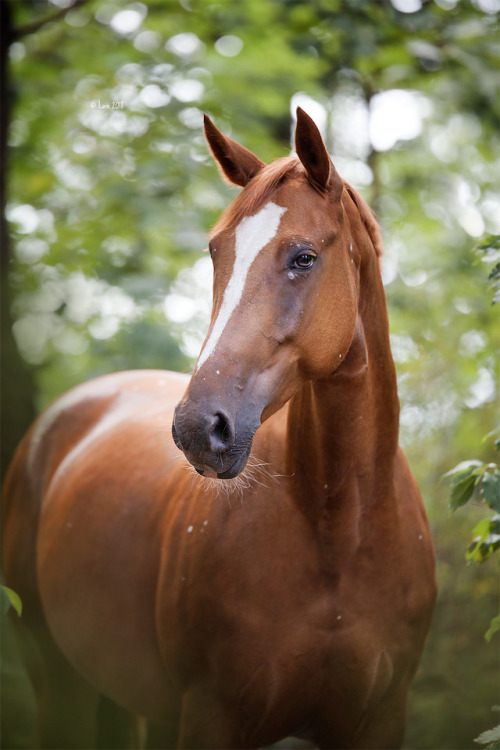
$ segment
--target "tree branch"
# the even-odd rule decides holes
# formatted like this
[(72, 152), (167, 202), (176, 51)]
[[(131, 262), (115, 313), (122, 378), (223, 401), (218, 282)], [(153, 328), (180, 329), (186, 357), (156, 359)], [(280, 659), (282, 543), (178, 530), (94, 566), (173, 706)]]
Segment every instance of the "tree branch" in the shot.
[(24, 26), (12, 29), (10, 43), (36, 32), (44, 26), (50, 23), (65, 17), (68, 12), (89, 2), (89, 0), (75, 0), (68, 7), (62, 8), (47, 16)]

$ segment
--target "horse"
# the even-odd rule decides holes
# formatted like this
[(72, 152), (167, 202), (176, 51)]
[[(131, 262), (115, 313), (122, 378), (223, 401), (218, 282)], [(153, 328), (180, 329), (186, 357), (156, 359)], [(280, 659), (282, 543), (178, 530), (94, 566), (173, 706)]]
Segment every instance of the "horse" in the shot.
[(417, 668), (432, 615), (436, 592), (433, 547), (421, 496), (398, 442), (399, 404), (380, 266), (382, 247), (377, 220), (361, 196), (338, 175), (314, 121), (298, 108), (294, 154), (267, 164), (205, 119), (206, 140), (225, 180), (242, 188), (212, 231), (209, 246), (214, 268), (213, 307), (209, 331), (191, 377), (164, 371), (118, 372), (86, 382), (61, 397), (38, 418), (17, 451), (5, 484), (3, 566), (6, 583), (22, 597), (21, 639), (37, 697), (40, 747), (48, 748), (94, 747), (97, 703), (102, 694), (149, 724), (149, 747), (234, 749), (262, 747), (293, 735), (323, 748), (399, 748), (403, 740), (408, 689)]

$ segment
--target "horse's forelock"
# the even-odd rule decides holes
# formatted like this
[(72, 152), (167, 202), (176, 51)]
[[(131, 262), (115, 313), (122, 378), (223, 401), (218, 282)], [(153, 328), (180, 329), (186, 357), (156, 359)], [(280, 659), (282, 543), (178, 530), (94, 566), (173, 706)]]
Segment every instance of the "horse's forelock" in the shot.
[(261, 207), (275, 189), (286, 179), (297, 176), (303, 171), (299, 161), (296, 157), (283, 157), (274, 161), (270, 164), (265, 166), (259, 173), (255, 175), (225, 211), (212, 232), (211, 236), (223, 231), (234, 229), (244, 217), (252, 215)]

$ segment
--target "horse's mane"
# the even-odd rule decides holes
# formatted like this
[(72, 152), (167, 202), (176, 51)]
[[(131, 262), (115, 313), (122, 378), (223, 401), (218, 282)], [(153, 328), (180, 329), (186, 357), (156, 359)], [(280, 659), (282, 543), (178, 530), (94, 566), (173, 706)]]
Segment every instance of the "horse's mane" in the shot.
[(373, 211), (366, 202), (348, 183), (344, 181), (344, 189), (355, 205), (358, 210), (361, 219), (366, 229), (375, 250), (377, 257), (381, 258), (384, 252), (380, 226)]
[[(305, 172), (298, 158), (291, 156), (277, 159), (259, 171), (239, 194), (226, 210), (212, 232), (211, 236), (236, 226), (246, 216), (254, 214), (278, 186), (278, 185), (286, 180), (297, 177)], [(380, 228), (373, 212), (365, 201), (348, 183), (344, 181), (344, 190), (351, 199), (355, 205), (372, 243), (377, 257), (382, 257), (383, 249)]]

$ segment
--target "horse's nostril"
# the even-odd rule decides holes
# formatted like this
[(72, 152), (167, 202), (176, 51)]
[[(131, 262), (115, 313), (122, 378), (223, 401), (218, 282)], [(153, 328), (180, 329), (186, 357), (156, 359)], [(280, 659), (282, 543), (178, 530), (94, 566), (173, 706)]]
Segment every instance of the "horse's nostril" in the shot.
[(233, 445), (234, 441), (234, 431), (229, 418), (221, 412), (217, 412), (214, 416), (213, 421), (209, 431), (209, 438), (212, 450), (219, 453), (225, 451)]

